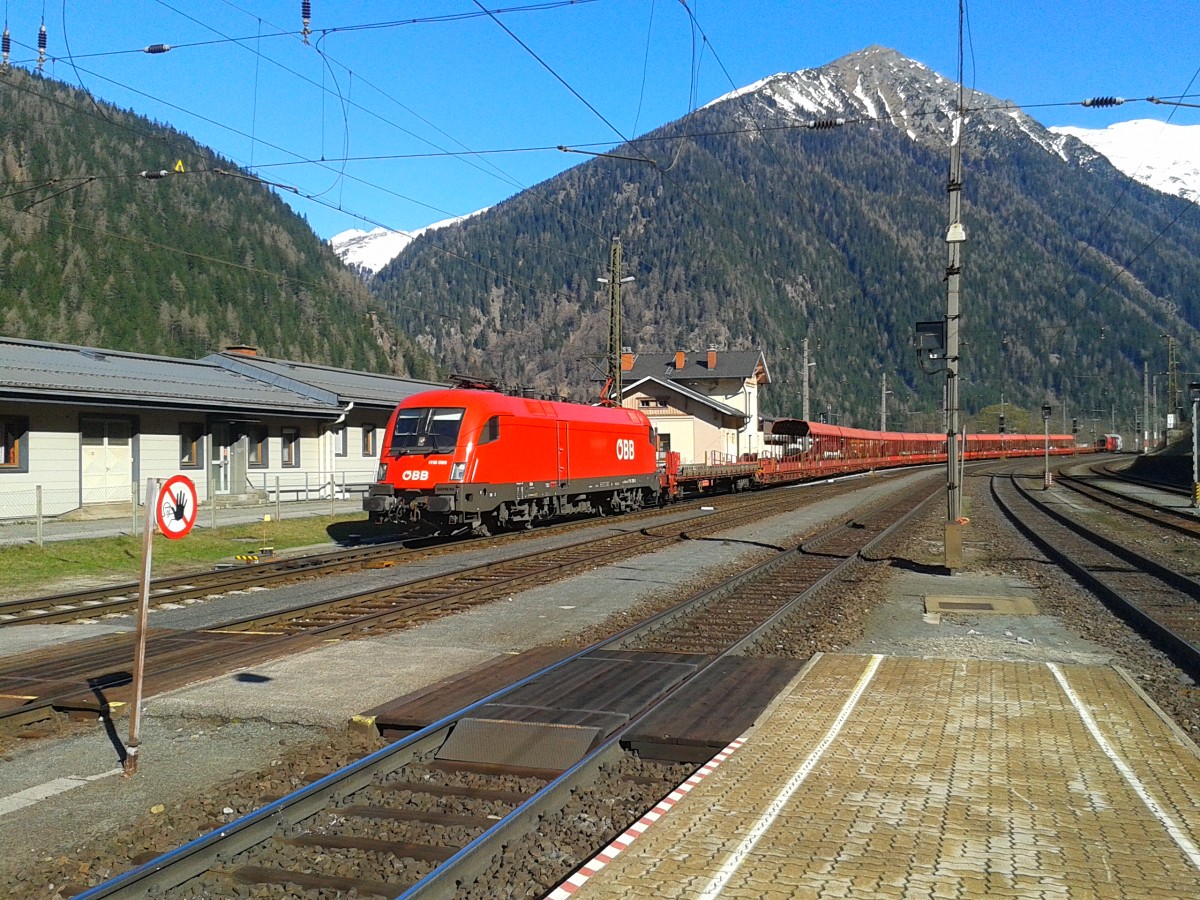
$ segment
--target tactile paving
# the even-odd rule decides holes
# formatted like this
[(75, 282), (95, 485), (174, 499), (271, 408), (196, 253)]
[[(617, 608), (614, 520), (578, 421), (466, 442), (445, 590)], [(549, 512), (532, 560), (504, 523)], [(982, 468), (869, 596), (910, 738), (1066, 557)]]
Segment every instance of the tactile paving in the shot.
[(739, 749), (593, 876), (566, 889), (577, 897), (706, 897), (1161, 898), (1200, 897), (1200, 756), (1192, 745), (1114, 668), (1030, 663), (825, 655), (798, 677)]

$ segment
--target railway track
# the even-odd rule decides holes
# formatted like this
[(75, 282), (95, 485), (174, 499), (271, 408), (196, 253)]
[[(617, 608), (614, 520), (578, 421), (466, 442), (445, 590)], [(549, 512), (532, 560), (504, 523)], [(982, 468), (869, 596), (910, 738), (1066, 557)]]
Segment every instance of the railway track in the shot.
[(1200, 582), (1098, 534), (1056, 508), (1052, 493), (1033, 489), (1030, 477), (1012, 475), (992, 477), (991, 494), (1006, 517), (1050, 558), (1103, 600), (1106, 605), (1164, 652), (1193, 680), (1200, 680)]
[[(471, 537), (439, 542), (395, 540), (384, 543), (263, 561), (233, 568), (152, 579), (149, 601), (152, 608), (239, 591), (275, 587), (300, 581), (327, 577), (379, 566), (395, 566), (437, 555), (458, 552), (465, 547), (519, 539), (518, 532), (483, 538)], [(30, 624), (52, 624), (128, 614), (136, 610), (139, 586), (136, 581), (117, 585), (31, 597), (0, 600), (0, 627)], [(713, 503), (713, 498), (685, 501), (663, 510), (646, 510), (621, 517), (623, 523), (633, 523), (677, 517), (681, 510)], [(564, 532), (594, 525), (595, 519), (562, 522), (537, 533)], [(721, 497), (723, 507), (733, 498)]]
[[(1190, 513), (1157, 504), (1152, 501), (1130, 496), (1097, 483), (1093, 479), (1059, 473), (1056, 477), (1058, 483), (1089, 499), (1126, 514), (1179, 534), (1200, 538), (1200, 518)], [(1105, 469), (1105, 477), (1113, 477)]]
[[(632, 528), (550, 549), (517, 554), (433, 576), (390, 584), (299, 604), (267, 614), (244, 617), (195, 631), (152, 630), (147, 643), (145, 692), (147, 696), (293, 652), (299, 652), (334, 637), (363, 637), (414, 624), (538, 584), (545, 584), (614, 559), (650, 551), (681, 540), (693, 539), (802, 507), (845, 487), (825, 484), (808, 491), (779, 491), (745, 496), (714, 511), (699, 511), (693, 516), (654, 528)], [(0, 660), (0, 725), (21, 725), (43, 720), (56, 711), (96, 714), (107, 718), (131, 697), (132, 634), (121, 633)]]
[[(235, 568), (152, 579), (150, 587), (150, 604), (156, 606), (241, 590), (279, 585), (310, 578), (317, 578), (355, 570), (380, 560), (393, 561), (430, 551), (405, 547), (396, 541), (384, 544), (318, 553), (255, 563)], [(61, 623), (130, 612), (137, 607), (139, 585), (135, 582), (110, 586), (34, 597), (0, 600), (0, 626)]]
[[(502, 883), (506, 896), (540, 896), (630, 824), (696, 766), (635, 758), (624, 748), (662, 730), (661, 722), (694, 723), (699, 709), (718, 717), (735, 708), (745, 717), (750, 698), (766, 703), (770, 666), (741, 656), (810, 597), (940, 494), (926, 480), (847, 523), (840, 523), (720, 586), (435, 721), (406, 738), (80, 895), (80, 899), (154, 896), (261, 896), (302, 896), (308, 891), (356, 891), (360, 897), (493, 897)], [(612, 821), (603, 828), (579, 809), (589, 803), (608, 803)], [(703, 692), (688, 691), (712, 675)]]

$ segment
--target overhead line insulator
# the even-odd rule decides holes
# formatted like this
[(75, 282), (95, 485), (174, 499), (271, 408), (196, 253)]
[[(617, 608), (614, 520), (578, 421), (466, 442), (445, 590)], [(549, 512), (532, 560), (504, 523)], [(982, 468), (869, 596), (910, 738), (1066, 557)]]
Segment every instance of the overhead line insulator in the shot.
[(813, 120), (805, 124), (807, 128), (815, 130), (826, 130), (836, 128), (845, 125), (845, 118), (840, 118)]
[(302, 0), (301, 6), (302, 8), (302, 37), (305, 44), (309, 43), (308, 39), (311, 32), (310, 26), (311, 16), (311, 4), (310, 0)]
[(172, 49), (172, 46), (168, 44), (159, 43), (150, 45), (144, 48), (143, 52), (150, 54), (160, 54), (168, 52)]
[(1121, 105), (1126, 102), (1124, 98), (1111, 96), (1102, 96), (1084, 100), (1081, 104), (1085, 107), (1111, 107)]
[(2, 61), (0, 64), (6, 69), (8, 68), (11, 49), (11, 38), (9, 30), (6, 26), (3, 32), (2, 39), (0, 39), (2, 43)]
[(39, 56), (38, 57), (37, 64), (39, 70), (43, 70), (43, 65), (46, 59), (47, 39), (47, 32), (43, 21), (40, 27), (37, 42)]

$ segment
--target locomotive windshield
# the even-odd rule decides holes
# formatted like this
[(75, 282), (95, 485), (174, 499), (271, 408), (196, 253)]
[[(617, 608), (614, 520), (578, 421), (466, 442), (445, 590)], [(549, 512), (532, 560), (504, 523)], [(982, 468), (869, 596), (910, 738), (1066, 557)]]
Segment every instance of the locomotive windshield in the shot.
[(389, 455), (444, 453), (450, 452), (456, 446), (464, 412), (464, 408), (415, 408), (399, 410), (390, 444)]

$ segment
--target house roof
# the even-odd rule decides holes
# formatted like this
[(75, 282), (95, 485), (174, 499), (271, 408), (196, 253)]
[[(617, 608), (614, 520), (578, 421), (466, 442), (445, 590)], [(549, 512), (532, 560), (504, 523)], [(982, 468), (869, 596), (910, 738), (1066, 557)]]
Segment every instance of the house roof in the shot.
[(656, 385), (660, 388), (685, 397), (695, 402), (711, 408), (722, 415), (745, 421), (749, 418), (746, 413), (679, 384), (655, 377), (645, 377), (631, 384), (623, 387), (623, 396), (635, 391), (646, 393), (648, 385)]
[(763, 353), (758, 350), (717, 350), (715, 354), (715, 365), (710, 368), (708, 364), (709, 351), (684, 352), (684, 364), (682, 368), (676, 368), (676, 353), (651, 353), (635, 354), (632, 367), (626, 374), (633, 379), (649, 377), (671, 380), (688, 380), (730, 378), (743, 379), (751, 377), (761, 368), (766, 381), (770, 380)]
[[(302, 378), (272, 378), (269, 370), (218, 364), (213, 357), (194, 360), (12, 338), (0, 337), (0, 399), (107, 406), (197, 410), (233, 410), (320, 418), (339, 415), (345, 407), (344, 394), (329, 389), (329, 383), (315, 384)], [(396, 378), (363, 375), (384, 380), (387, 389), (397, 389)], [(345, 395), (353, 400), (366, 399), (366, 389)], [(392, 394), (391, 405), (404, 395)]]

